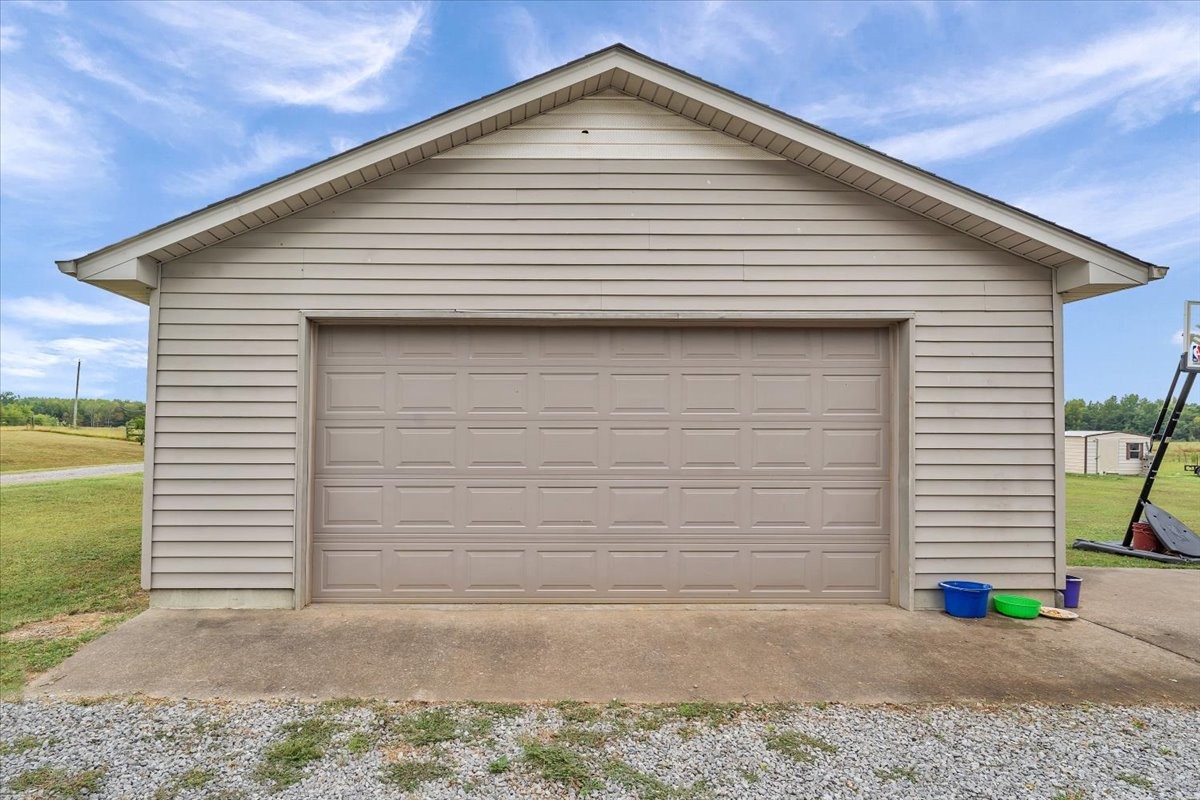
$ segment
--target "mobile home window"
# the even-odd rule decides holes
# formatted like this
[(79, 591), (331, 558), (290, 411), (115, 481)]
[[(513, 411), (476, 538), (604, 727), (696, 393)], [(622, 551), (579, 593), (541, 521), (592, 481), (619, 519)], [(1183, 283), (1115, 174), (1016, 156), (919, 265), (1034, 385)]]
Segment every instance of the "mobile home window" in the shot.
[(1144, 442), (1126, 442), (1126, 458), (1130, 460), (1139, 460), (1143, 458), (1144, 450)]

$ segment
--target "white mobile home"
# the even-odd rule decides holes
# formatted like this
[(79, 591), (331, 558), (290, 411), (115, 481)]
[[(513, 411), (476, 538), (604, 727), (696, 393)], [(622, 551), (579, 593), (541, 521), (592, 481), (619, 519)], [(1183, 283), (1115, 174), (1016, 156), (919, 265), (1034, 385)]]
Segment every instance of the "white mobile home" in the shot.
[(1116, 431), (1066, 431), (1065, 436), (1065, 468), (1068, 473), (1135, 475), (1141, 475), (1149, 455), (1151, 438), (1145, 435)]
[(62, 272), (150, 305), (143, 580), (159, 606), (302, 606), (310, 602), (885, 602), (912, 608), (940, 605), (940, 579), (975, 579), (1049, 599), (1064, 574), (1062, 303), (1141, 285), (1166, 274), (1160, 268), (617, 45), (60, 266)]

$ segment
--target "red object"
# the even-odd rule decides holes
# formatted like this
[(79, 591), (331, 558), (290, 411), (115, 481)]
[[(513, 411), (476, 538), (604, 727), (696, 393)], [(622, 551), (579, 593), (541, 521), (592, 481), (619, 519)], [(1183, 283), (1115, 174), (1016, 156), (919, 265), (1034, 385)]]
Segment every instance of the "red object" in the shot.
[(1149, 523), (1140, 522), (1132, 524), (1133, 532), (1132, 545), (1134, 549), (1151, 552), (1161, 552), (1161, 547)]

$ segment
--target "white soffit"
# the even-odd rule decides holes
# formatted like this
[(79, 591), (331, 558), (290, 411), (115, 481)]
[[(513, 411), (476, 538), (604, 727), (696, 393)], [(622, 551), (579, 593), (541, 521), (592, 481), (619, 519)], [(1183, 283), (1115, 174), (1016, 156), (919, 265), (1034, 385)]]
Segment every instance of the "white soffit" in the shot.
[(1068, 301), (1138, 285), (1165, 276), (1166, 268), (1157, 266), (709, 83), (617, 44), (551, 71), (121, 241), (74, 260), (58, 261), (59, 270), (146, 303), (152, 283), (142, 280), (146, 261), (167, 262), (246, 232), (407, 167), (587, 96), (614, 90), (641, 99), (969, 235), (1049, 268), (1068, 266), (1071, 277), (1059, 289)]

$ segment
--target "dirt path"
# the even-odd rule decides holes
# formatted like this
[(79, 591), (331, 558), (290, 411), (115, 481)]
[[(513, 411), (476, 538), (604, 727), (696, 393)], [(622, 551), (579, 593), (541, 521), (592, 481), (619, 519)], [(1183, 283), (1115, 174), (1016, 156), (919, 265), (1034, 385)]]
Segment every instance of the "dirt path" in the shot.
[(140, 463), (106, 465), (5, 474), (0, 476), (0, 486), (4, 486), (85, 478), (99, 477), (137, 473), (143, 471), (144, 465)]

